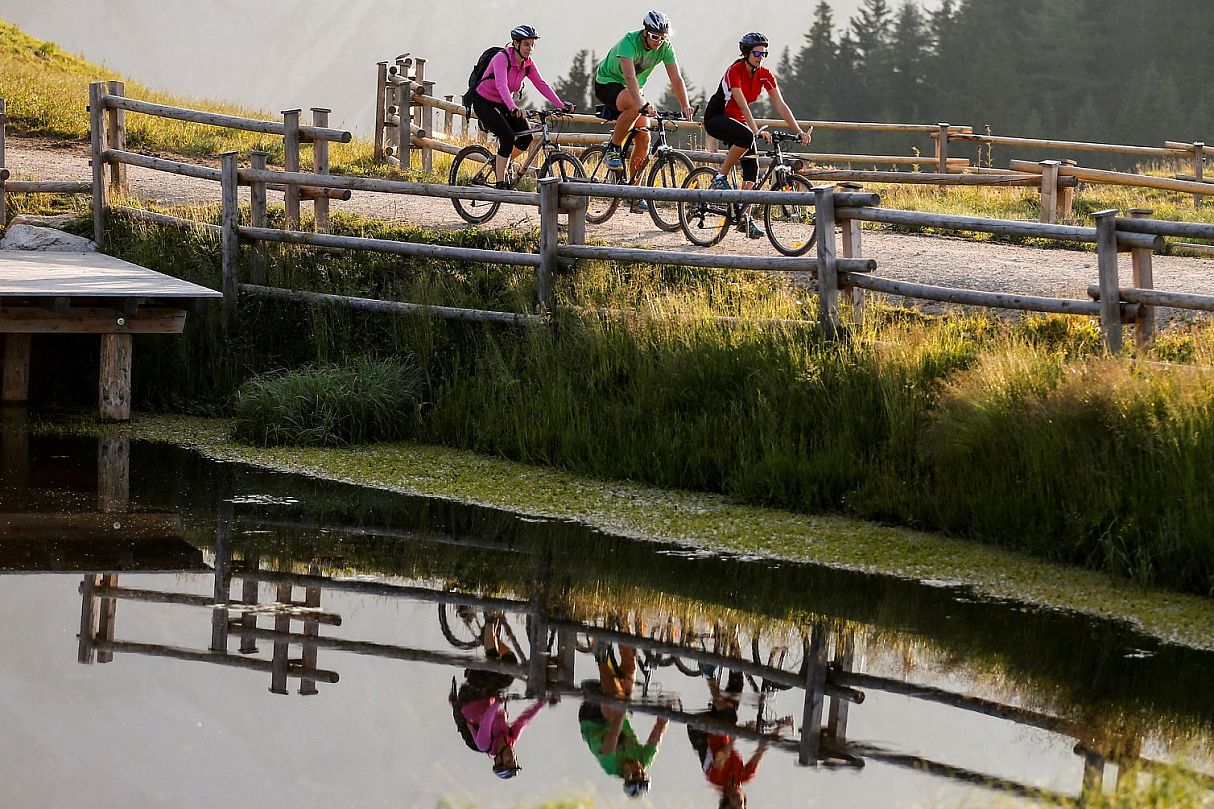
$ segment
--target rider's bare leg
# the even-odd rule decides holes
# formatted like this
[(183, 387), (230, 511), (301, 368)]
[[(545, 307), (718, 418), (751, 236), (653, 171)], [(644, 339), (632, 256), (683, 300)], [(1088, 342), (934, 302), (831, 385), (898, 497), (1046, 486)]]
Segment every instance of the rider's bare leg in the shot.
[(737, 163), (747, 152), (750, 148), (743, 146), (732, 146), (727, 153), (724, 162), (718, 172), (727, 176)]
[[(634, 183), (648, 158), (650, 138), (650, 132), (646, 129), (637, 129), (632, 146), (632, 154), (630, 162), (630, 175)], [(647, 127), (649, 123), (649, 118), (640, 115), (636, 120), (636, 127)]]
[(523, 154), (523, 150), (516, 147), (513, 151), (511, 158), (507, 158), (500, 155), (496, 156), (495, 166), (496, 178), (499, 182), (505, 181), (507, 174), (507, 164), (509, 159), (516, 158)]

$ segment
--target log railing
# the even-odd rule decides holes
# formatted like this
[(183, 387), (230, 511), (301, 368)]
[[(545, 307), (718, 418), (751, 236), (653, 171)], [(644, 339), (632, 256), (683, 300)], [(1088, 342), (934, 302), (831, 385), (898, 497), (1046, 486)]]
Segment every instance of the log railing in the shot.
[(68, 181), (52, 181), (10, 180), (11, 174), (6, 165), (7, 100), (0, 96), (0, 227), (4, 227), (8, 220), (6, 193), (88, 194), (92, 194), (92, 186), (90, 182)]

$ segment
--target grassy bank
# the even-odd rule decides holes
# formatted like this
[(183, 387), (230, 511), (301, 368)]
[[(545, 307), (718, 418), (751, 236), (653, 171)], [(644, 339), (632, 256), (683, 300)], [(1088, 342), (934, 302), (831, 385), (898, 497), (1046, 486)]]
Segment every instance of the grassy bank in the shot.
[[(1085, 319), (1045, 317), (1012, 322), (961, 313), (933, 318), (878, 306), (845, 343), (825, 343), (816, 335), (814, 303), (787, 282), (749, 275), (591, 263), (557, 281), (560, 312), (552, 328), (524, 330), (352, 313), (246, 299), (236, 340), (225, 342), (212, 315), (200, 318), (182, 339), (146, 341), (137, 370), (137, 398), (160, 406), (224, 412), (237, 385), (258, 372), (370, 355), (416, 361), (424, 416), (417, 430), (420, 439), (599, 476), (722, 493), (739, 501), (814, 512), (829, 511), (930, 529), (1032, 552), (1052, 561), (1085, 565), (1122, 578), (1208, 595), (1214, 585), (1214, 546), (1207, 527), (1214, 522), (1214, 376), (1202, 370), (1214, 355), (1214, 333), (1200, 328), (1165, 333), (1147, 364), (1103, 357), (1095, 326)], [(273, 253), (268, 271), (270, 284), (353, 295), (525, 312), (534, 298), (534, 280), (527, 270), (287, 250)], [(129, 224), (117, 230), (118, 253), (137, 262), (217, 286), (218, 260), (213, 242)], [(479, 246), (534, 249), (533, 234), (471, 230), (438, 234), (344, 218), (339, 231)], [(720, 321), (717, 314), (773, 319), (784, 323)]]

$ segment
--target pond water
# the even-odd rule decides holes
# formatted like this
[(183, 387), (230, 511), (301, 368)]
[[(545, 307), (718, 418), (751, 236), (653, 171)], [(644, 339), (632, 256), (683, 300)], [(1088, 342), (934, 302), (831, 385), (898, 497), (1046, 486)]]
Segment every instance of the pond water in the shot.
[[(559, 800), (609, 806), (716, 807), (722, 794), (710, 779), (735, 782), (751, 806), (1015, 805), (1034, 800), (1052, 802), (1114, 785), (1128, 762), (1185, 761), (1208, 773), (1214, 698), (1208, 683), (1214, 655), (1159, 644), (1112, 623), (973, 598), (966, 590), (760, 560), (724, 559), (596, 533), (581, 526), (208, 462), (183, 449), (117, 440), (42, 438), (5, 430), (0, 515), (0, 700), (5, 731), (0, 737), (0, 805), (179, 806), (536, 806)], [(482, 748), (502, 743), (504, 726), (513, 743), (496, 764), (509, 779)], [(644, 779), (649, 789), (633, 800), (623, 789)]]

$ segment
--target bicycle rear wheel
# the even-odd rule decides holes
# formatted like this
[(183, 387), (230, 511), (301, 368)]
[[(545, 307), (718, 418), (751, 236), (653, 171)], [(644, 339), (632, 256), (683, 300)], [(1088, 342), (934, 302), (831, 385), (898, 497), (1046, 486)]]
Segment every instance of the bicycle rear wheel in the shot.
[[(449, 184), (455, 186), (494, 187), (496, 156), (483, 146), (474, 144), (461, 149), (452, 160), (449, 176)], [(452, 202), (458, 214), (466, 221), (473, 224), (481, 224), (492, 218), (498, 211), (501, 203), (452, 198)]]
[[(684, 181), (694, 168), (689, 158), (679, 152), (664, 152), (657, 157), (647, 177), (646, 185), (656, 188), (681, 188)], [(677, 202), (650, 200), (649, 211), (652, 219), (657, 227), (668, 232), (676, 232), (680, 227)]]
[(449, 603), (439, 603), (438, 607), (440, 630), (447, 641), (456, 648), (467, 650), (475, 649), (483, 644), (484, 621), (481, 613), (466, 605)]
[[(708, 247), (718, 244), (725, 236), (732, 222), (733, 206), (727, 203), (703, 202), (678, 202), (679, 223), (686, 237), (694, 244), (704, 247)], [(701, 167), (692, 171), (683, 182), (682, 187), (700, 190), (710, 190), (712, 181), (716, 174), (715, 168)]]
[[(778, 252), (786, 256), (799, 256), (805, 254), (816, 243), (815, 209), (813, 205), (772, 204), (764, 206), (764, 222), (769, 240)], [(771, 190), (784, 191), (811, 192), (811, 185), (805, 178), (789, 174), (778, 184), (773, 184)]]
[[(586, 178), (591, 182), (617, 184), (622, 181), (622, 171), (609, 169), (604, 162), (606, 149), (605, 145), (593, 145), (583, 150), (581, 158)], [(616, 198), (589, 197), (586, 218), (590, 224), (601, 224), (609, 220), (619, 206), (620, 199)]]

